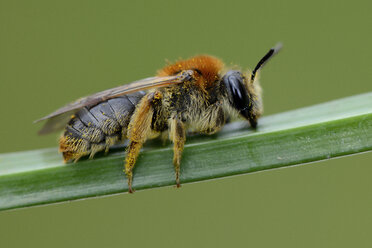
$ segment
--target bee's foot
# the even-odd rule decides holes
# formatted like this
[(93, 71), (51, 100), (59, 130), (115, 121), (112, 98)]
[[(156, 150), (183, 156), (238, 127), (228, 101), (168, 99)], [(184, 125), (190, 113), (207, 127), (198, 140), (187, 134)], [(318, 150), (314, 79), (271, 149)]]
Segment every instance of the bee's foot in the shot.
[(176, 188), (180, 188), (181, 186), (180, 182), (178, 180), (176, 183)]
[(132, 194), (133, 193), (136, 191), (130, 186), (129, 185), (128, 193)]

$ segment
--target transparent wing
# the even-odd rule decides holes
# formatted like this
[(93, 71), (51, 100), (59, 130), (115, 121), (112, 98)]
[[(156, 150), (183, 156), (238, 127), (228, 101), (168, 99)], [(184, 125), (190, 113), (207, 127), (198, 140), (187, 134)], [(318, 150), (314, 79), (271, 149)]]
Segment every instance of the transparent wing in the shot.
[(71, 118), (71, 116), (78, 110), (73, 110), (55, 116), (48, 119), (47, 120), (43, 127), (39, 130), (38, 134), (41, 135), (49, 134), (50, 133), (63, 129), (67, 124)]
[(147, 90), (153, 88), (163, 87), (169, 85), (182, 83), (191, 80), (193, 75), (193, 71), (187, 70), (188, 71), (183, 71), (178, 74), (173, 76), (157, 77), (153, 77), (144, 79), (114, 88), (103, 91), (80, 99), (65, 106), (42, 118), (35, 121), (36, 122), (49, 119), (44, 126), (39, 132), (39, 134), (46, 134), (63, 128), (71, 117), (71, 115), (75, 114), (78, 110), (86, 106), (90, 106), (95, 105), (103, 101), (113, 98), (132, 93), (143, 90)]

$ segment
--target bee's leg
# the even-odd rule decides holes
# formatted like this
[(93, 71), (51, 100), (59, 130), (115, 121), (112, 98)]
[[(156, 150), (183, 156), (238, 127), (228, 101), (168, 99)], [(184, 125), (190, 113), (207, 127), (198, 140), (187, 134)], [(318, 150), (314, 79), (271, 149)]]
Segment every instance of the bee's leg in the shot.
[(137, 106), (135, 111), (130, 121), (128, 128), (128, 137), (130, 141), (126, 151), (125, 168), (124, 172), (126, 173), (128, 180), (129, 193), (133, 193), (132, 184), (133, 175), (132, 172), (137, 158), (141, 148), (147, 137), (151, 131), (151, 125), (153, 114), (153, 109), (152, 105), (154, 100), (154, 95), (158, 95), (155, 93), (149, 93), (143, 97)]
[(133, 169), (140, 150), (143, 144), (143, 143), (140, 142), (130, 141), (129, 145), (127, 148), (127, 153), (125, 163), (125, 169), (124, 171), (128, 179), (128, 191), (129, 193), (133, 193), (134, 191), (132, 188), (133, 173), (132, 171)]
[(177, 187), (180, 187), (180, 178), (179, 180), (180, 174), (180, 164), (183, 150), (186, 137), (184, 125), (181, 120), (180, 120), (176, 117), (175, 117), (171, 119), (170, 124), (170, 138), (173, 142), (174, 144), (174, 152), (173, 163), (175, 168), (175, 172), (176, 180)]

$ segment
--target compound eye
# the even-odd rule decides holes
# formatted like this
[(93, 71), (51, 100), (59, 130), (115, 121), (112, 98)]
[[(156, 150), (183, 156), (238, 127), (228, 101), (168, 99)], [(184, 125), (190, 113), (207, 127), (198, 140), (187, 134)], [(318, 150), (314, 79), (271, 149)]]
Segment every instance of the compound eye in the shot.
[(229, 100), (232, 106), (240, 112), (244, 117), (248, 119), (249, 117), (250, 103), (250, 99), (247, 91), (244, 85), (244, 79), (242, 74), (238, 71), (230, 71), (226, 73), (227, 74), (223, 77), (223, 81), (227, 91)]

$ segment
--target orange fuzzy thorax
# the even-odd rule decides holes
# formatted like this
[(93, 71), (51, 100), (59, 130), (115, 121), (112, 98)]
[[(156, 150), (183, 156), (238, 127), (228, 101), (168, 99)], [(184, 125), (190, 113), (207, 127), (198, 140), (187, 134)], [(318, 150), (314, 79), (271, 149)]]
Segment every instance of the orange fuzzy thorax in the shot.
[(165, 76), (174, 75), (178, 73), (183, 70), (198, 70), (202, 74), (195, 73), (196, 82), (201, 88), (205, 90), (213, 85), (215, 81), (219, 79), (221, 70), (222, 70), (224, 65), (222, 61), (214, 57), (206, 55), (199, 55), (201, 56), (196, 56), (186, 60), (182, 60), (178, 61), (173, 64), (169, 65), (158, 71), (158, 76)]

